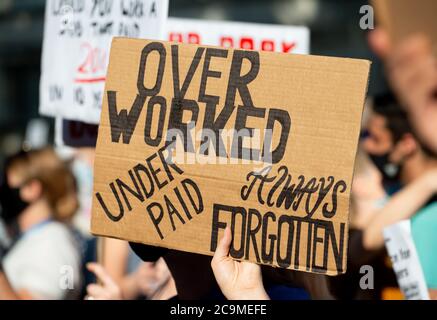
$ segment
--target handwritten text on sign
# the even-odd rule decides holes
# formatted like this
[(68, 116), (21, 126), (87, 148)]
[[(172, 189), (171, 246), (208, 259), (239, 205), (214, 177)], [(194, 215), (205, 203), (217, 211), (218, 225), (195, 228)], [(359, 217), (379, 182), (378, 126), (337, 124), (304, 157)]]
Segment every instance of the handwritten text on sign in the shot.
[(90, 123), (99, 123), (104, 84), (109, 57), (110, 42), (114, 36), (123, 36), (137, 38), (163, 39), (168, 7), (168, 0), (95, 0), (89, 1), (83, 0), (73, 1), (47, 0), (46, 4), (42, 67), (40, 90), (40, 112), (45, 115), (54, 116), (60, 116), (66, 119), (83, 121)]
[[(117, 38), (113, 41), (98, 138), (95, 170), (92, 233), (186, 251), (212, 255), (220, 234), (228, 224), (235, 235), (230, 254), (235, 258), (306, 271), (333, 274), (345, 272), (347, 232), (350, 185), (369, 67), (368, 61), (281, 54)], [(186, 155), (196, 154), (196, 162), (174, 161), (174, 153)], [(212, 155), (216, 162), (199, 162)], [(263, 163), (262, 169), (255, 169), (257, 163)], [(256, 130), (264, 133), (256, 136)]]

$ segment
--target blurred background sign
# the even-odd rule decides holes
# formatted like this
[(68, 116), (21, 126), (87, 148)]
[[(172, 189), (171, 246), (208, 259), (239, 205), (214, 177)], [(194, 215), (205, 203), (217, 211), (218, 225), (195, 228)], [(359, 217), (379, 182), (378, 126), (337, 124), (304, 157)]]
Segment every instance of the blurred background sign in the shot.
[(136, 0), (124, 1), (120, 0), (86, 1), (74, 1), (68, 2), (56, 0), (47, 0), (45, 16), (40, 88), (40, 113), (49, 116), (61, 116), (66, 119), (73, 120), (78, 120), (89, 123), (99, 123), (101, 104), (112, 38), (116, 36), (123, 36), (133, 38), (140, 38), (163, 39), (168, 12), (168, 0)]
[(390, 226), (389, 226), (384, 229), (384, 236), (385, 244), (393, 266), (393, 269), (396, 274), (399, 286), (407, 300), (428, 300), (430, 299), (425, 280), (425, 278), (411, 232), (411, 220), (403, 220)]
[(309, 28), (302, 26), (292, 26), (249, 23), (218, 21), (190, 19), (173, 18), (169, 18), (167, 24), (168, 36), (168, 40), (187, 43), (207, 45), (254, 50), (273, 51), (285, 53), (290, 53), (309, 54), (310, 41)]

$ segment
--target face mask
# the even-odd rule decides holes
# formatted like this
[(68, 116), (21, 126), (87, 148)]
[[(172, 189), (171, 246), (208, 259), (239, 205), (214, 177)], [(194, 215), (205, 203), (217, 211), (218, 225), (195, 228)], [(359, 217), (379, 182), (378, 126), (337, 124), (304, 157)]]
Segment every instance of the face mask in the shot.
[(401, 170), (401, 166), (397, 164), (391, 163), (389, 160), (389, 153), (386, 153), (386, 154), (378, 156), (374, 155), (369, 155), (372, 161), (378, 170), (382, 174), (384, 182), (385, 181), (394, 182), (399, 181), (400, 174)]
[(19, 215), (29, 206), (29, 203), (22, 200), (20, 196), (20, 188), (11, 188), (6, 182), (2, 182), (4, 183), (0, 186), (0, 201), (1, 209), (0, 216), (7, 226), (14, 222)]

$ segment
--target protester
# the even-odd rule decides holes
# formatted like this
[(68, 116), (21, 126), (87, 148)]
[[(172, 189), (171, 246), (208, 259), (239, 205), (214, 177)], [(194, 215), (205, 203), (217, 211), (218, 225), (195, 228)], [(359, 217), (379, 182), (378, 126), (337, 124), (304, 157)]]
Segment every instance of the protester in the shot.
[(1, 187), (0, 198), (2, 208), (1, 215), (6, 224), (16, 223), (19, 231), (18, 239), (0, 264), (3, 268), (0, 272), (0, 299), (68, 299), (77, 298), (79, 293), (81, 277), (80, 271), (80, 251), (68, 225), (78, 206), (75, 182), (72, 174), (67, 165), (58, 158), (53, 149), (48, 148), (26, 152), (23, 152), (9, 159), (4, 170), (5, 178)]
[(373, 100), (373, 107), (366, 125), (366, 130), (367, 134), (362, 141), (362, 148), (367, 152), (375, 166), (379, 171), (382, 176), (382, 183), (384, 188), (389, 195), (399, 190), (401, 186), (400, 183), (401, 165), (396, 164), (392, 161), (391, 157), (397, 143), (407, 134), (412, 134), (413, 131), (408, 120), (407, 114), (401, 109), (395, 98), (392, 94), (384, 94), (375, 97)]
[[(433, 180), (437, 166), (437, 158), (426, 147), (422, 146), (415, 133), (411, 127), (406, 113), (402, 111), (396, 100), (385, 97), (382, 104), (375, 104), (374, 113), (369, 122), (369, 136), (363, 141), (363, 147), (371, 156), (376, 166), (386, 179), (396, 180), (403, 189), (394, 196), (384, 207), (380, 212), (385, 212), (387, 207), (392, 207), (391, 203), (398, 204), (406, 203), (400, 206), (398, 211), (404, 213), (397, 213), (393, 215), (392, 219), (397, 221), (401, 216), (410, 217), (419, 209), (432, 199), (436, 192)], [(368, 229), (369, 236), (365, 237), (368, 248), (380, 246), (383, 242), (382, 234), (377, 223), (373, 222)], [(388, 143), (381, 137), (384, 130), (389, 139)], [(375, 155), (374, 150), (380, 148), (383, 154)], [(392, 202), (397, 199), (402, 199), (398, 202)], [(379, 127), (374, 122), (380, 122)]]
[[(377, 99), (368, 126), (368, 135), (363, 142), (364, 149), (369, 152), (374, 163), (381, 175), (380, 179), (367, 180), (367, 188), (376, 190), (382, 186), (383, 181), (392, 183), (397, 180), (399, 192), (391, 191), (395, 194), (389, 199), (381, 191), (374, 193), (378, 196), (368, 199), (373, 202), (373, 207), (365, 214), (366, 218), (361, 218), (359, 227), (352, 225), (349, 240), (348, 273), (344, 276), (331, 280), (337, 298), (367, 298), (380, 299), (382, 290), (386, 286), (392, 285), (394, 280), (394, 273), (387, 268), (387, 257), (384, 246), (383, 229), (388, 226), (404, 219), (412, 218), (412, 224), (413, 236), (427, 280), (427, 284), (430, 289), (435, 288), (434, 277), (437, 264), (430, 259), (432, 250), (430, 244), (437, 241), (432, 239), (432, 234), (420, 221), (426, 220), (430, 224), (428, 228), (437, 228), (437, 219), (431, 217), (436, 215), (433, 196), (437, 193), (437, 159), (420, 145), (411, 128), (406, 114), (394, 99), (386, 96)], [(372, 265), (375, 276), (376, 289), (371, 291), (359, 287), (360, 269), (364, 265)], [(354, 216), (364, 214), (356, 211), (364, 208), (355, 206), (353, 212)], [(357, 204), (356, 188), (353, 188), (353, 203)], [(355, 177), (354, 184), (358, 183)]]

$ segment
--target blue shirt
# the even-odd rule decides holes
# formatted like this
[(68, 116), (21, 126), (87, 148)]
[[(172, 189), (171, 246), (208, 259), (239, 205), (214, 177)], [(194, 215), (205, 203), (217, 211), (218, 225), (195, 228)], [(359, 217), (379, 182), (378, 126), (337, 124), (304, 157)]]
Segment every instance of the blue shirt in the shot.
[(424, 274), (427, 286), (431, 289), (437, 289), (437, 202), (432, 202), (416, 213), (411, 219), (412, 234), (419, 258)]

